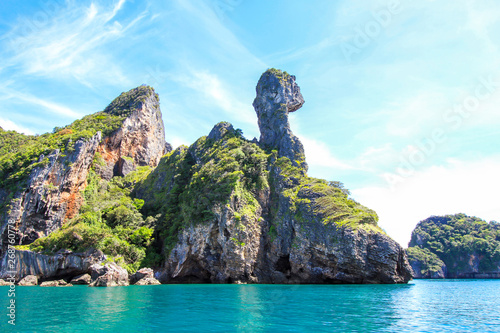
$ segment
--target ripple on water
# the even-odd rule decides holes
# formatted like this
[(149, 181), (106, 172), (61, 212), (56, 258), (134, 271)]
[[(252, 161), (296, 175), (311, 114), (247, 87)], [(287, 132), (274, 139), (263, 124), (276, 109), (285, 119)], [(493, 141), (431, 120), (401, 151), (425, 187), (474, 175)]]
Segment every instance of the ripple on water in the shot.
[[(139, 286), (108, 288), (92, 288), (81, 286), (64, 288), (18, 287), (16, 296), (17, 314), (16, 332), (82, 332), (86, 331), (121, 332), (153, 332), (164, 331), (187, 332), (216, 332), (225, 331), (248, 332), (329, 332), (333, 331), (368, 332), (500, 332), (500, 280), (418, 280), (406, 285), (185, 285)], [(0, 324), (1, 332), (7, 332), (12, 329), (4, 318)], [(1, 297), (3, 309), (7, 306), (7, 297)], [(0, 287), (0, 293), (7, 293), (7, 287)]]

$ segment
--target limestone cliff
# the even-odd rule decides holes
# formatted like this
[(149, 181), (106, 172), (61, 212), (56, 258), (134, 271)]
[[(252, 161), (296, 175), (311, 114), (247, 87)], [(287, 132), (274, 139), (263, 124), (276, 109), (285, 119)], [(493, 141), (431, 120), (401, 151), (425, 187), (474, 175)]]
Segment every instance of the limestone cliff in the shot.
[(412, 272), (403, 249), (378, 228), (376, 214), (349, 198), (346, 190), (333, 183), (308, 177), (306, 173), (302, 144), (292, 133), (288, 121), (288, 112), (297, 110), (304, 102), (294, 77), (277, 70), (268, 70), (260, 79), (254, 104), (259, 120), (261, 139), (258, 145), (245, 139), (228, 123), (218, 123), (207, 137), (202, 137), (190, 147), (180, 147), (161, 161), (158, 167), (135, 191), (136, 196), (145, 200), (144, 213), (149, 214), (163, 214), (162, 222), (157, 225), (157, 239), (162, 240), (156, 245), (162, 247), (163, 267), (160, 279), (167, 283), (200, 282), (237, 283), (405, 283), (411, 279)]
[[(150, 87), (139, 87), (121, 95), (102, 112), (81, 123), (57, 131), (46, 139), (65, 145), (65, 156), (59, 156), (63, 151), (52, 150), (32, 167), (29, 163), (21, 164), (29, 175), (24, 187), (16, 190), (22, 201), (12, 200), (5, 188), (13, 188), (21, 174), (14, 168), (5, 168), (8, 181), (0, 184), (0, 199), (11, 204), (4, 211), (4, 226), (8, 218), (14, 218), (19, 229), (18, 244), (28, 244), (17, 252), (17, 279), (30, 275), (43, 279), (71, 278), (84, 273), (91, 274), (97, 285), (127, 284), (124, 271), (109, 263), (107, 270), (98, 274), (91, 264), (104, 261), (104, 256), (91, 256), (94, 248), (132, 273), (140, 267), (155, 267), (155, 278), (165, 283), (201, 282), (224, 283), (407, 283), (412, 275), (404, 250), (377, 226), (378, 214), (353, 200), (339, 182), (330, 182), (308, 176), (303, 145), (291, 130), (287, 114), (298, 110), (305, 103), (294, 76), (273, 69), (265, 72), (258, 82), (254, 104), (261, 132), (260, 142), (246, 140), (240, 130), (225, 122), (218, 123), (208, 135), (202, 137), (189, 147), (183, 146), (168, 152), (157, 96)], [(57, 182), (50, 172), (63, 167), (64, 172), (75, 174), (71, 183)], [(61, 202), (57, 223), (46, 202)], [(19, 156), (0, 145), (0, 152), (6, 151), (15, 163), (0, 159), (5, 165), (18, 164)], [(49, 178), (51, 194), (40, 190)], [(76, 128), (83, 130), (86, 136), (76, 141)], [(101, 136), (96, 132), (99, 122), (105, 122)], [(70, 194), (61, 194), (66, 188), (80, 199), (72, 200)], [(11, 134), (4, 142), (22, 141)], [(0, 275), (6, 273), (5, 256)], [(85, 260), (85, 250), (93, 259)], [(31, 190), (38, 195), (32, 200)]]
[(56, 128), (53, 133), (49, 133), (38, 136), (26, 136), (13, 132), (2, 131), (0, 140), (2, 181), (0, 185), (0, 213), (2, 244), (0, 255), (4, 252), (7, 245), (7, 222), (12, 221), (16, 231), (15, 241), (17, 245), (30, 244), (38, 238), (47, 236), (77, 215), (83, 202), (82, 193), (86, 189), (89, 172), (93, 167), (104, 178), (127, 174), (139, 166), (148, 166), (155, 167), (169, 145), (165, 143), (164, 127), (159, 106), (159, 98), (151, 87), (142, 86), (123, 94), (112, 102), (104, 111), (85, 117), (64, 128)]
[(39, 238), (43, 237), (60, 228), (65, 220), (70, 219), (76, 215), (82, 202), (80, 191), (84, 189), (89, 168), (101, 138), (100, 131), (88, 140), (78, 140), (74, 145), (74, 151), (68, 155), (64, 155), (58, 148), (47, 156), (41, 155), (39, 161), (47, 160), (44, 164), (34, 167), (28, 178), (26, 188), (16, 193), (10, 203), (10, 208), (3, 218), (2, 229), (4, 244), (6, 244), (6, 227), (9, 220), (14, 221), (17, 227), (16, 244), (28, 244)]
[(296, 111), (302, 107), (305, 102), (296, 81), (295, 76), (289, 74), (275, 69), (270, 69), (261, 76), (256, 88), (257, 95), (253, 103), (256, 112), (258, 117), (258, 122), (261, 134), (259, 142), (261, 146), (266, 148), (277, 149), (279, 157), (288, 157), (292, 161), (294, 165), (300, 165), (307, 171), (303, 146), (299, 139), (292, 133), (288, 119), (288, 113)]
[(104, 138), (97, 150), (104, 162), (98, 167), (97, 172), (104, 178), (109, 180), (114, 176), (125, 176), (139, 166), (147, 166), (155, 167), (163, 155), (171, 150), (171, 146), (166, 143), (164, 127), (158, 96), (151, 87), (141, 86), (122, 94), (111, 103), (103, 112), (111, 114), (126, 116), (122, 126), (110, 136)]
[(489, 223), (476, 217), (471, 217), (464, 214), (433, 216), (418, 223), (413, 232), (407, 251), (410, 263), (415, 273), (415, 278), (500, 278), (500, 224), (496, 222)]

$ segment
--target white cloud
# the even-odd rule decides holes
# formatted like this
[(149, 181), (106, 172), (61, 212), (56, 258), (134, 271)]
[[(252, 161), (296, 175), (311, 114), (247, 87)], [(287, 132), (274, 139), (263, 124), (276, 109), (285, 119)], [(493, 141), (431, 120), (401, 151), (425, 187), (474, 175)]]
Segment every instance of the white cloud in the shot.
[(46, 16), (46, 21), (37, 23), (27, 18), (20, 20), (16, 26), (7, 34), (10, 41), (2, 57), (6, 66), (21, 68), (24, 74), (63, 79), (75, 78), (83, 84), (91, 87), (93, 82), (99, 77), (99, 82), (118, 81), (127, 82), (129, 81), (113, 57), (111, 52), (106, 52), (105, 48), (109, 42), (125, 37), (127, 31), (146, 15), (142, 13), (126, 22), (119, 22), (113, 19), (126, 1), (121, 0), (110, 8), (102, 8), (92, 2), (88, 7), (69, 2), (65, 8), (60, 8)]
[[(498, 55), (499, 53), (498, 43), (492, 40), (490, 34), (490, 28), (499, 22), (500, 18), (500, 11), (496, 5), (496, 2), (493, 6), (485, 2), (480, 4), (474, 1), (470, 0), (466, 1), (467, 19), (463, 29), (471, 31), (481, 40), (490, 54)], [(496, 60), (496, 64), (490, 64), (496, 68), (498, 66), (498, 60)]]
[(289, 113), (289, 120), (292, 131), (299, 139), (302, 143), (304, 147), (306, 157), (306, 161), (310, 167), (325, 168), (330, 168), (336, 170), (345, 170), (356, 169), (356, 168), (334, 156), (329, 147), (326, 143), (322, 141), (303, 134), (299, 118), (295, 113)]
[(22, 133), (29, 135), (33, 135), (35, 133), (34, 132), (27, 128), (20, 126), (8, 119), (0, 118), (0, 127), (1, 127), (5, 130), (12, 130), (17, 132)]
[(189, 70), (189, 74), (181, 75), (171, 75), (172, 80), (176, 81), (192, 89), (201, 94), (207, 99), (209, 103), (213, 103), (225, 112), (240, 121), (251, 124), (255, 124), (256, 118), (252, 106), (242, 103), (240, 99), (232, 93), (230, 89), (215, 75), (207, 71), (199, 70)]
[(412, 137), (420, 135), (431, 127), (442, 123), (442, 116), (446, 109), (445, 97), (440, 93), (436, 92), (434, 88), (419, 93), (415, 96), (398, 103), (393, 103), (391, 109), (382, 112), (388, 121), (385, 123), (386, 133), (398, 137)]
[(395, 160), (398, 156), (397, 151), (393, 147), (391, 143), (387, 143), (379, 147), (375, 147), (371, 146), (366, 149), (357, 159), (357, 163), (363, 170), (375, 172), (381, 168), (387, 167), (393, 165)]
[(306, 156), (306, 161), (310, 166), (319, 167), (326, 167), (339, 170), (344, 170), (353, 169), (355, 168), (348, 164), (343, 162), (337, 158), (332, 154), (328, 145), (321, 141), (309, 138), (302, 135), (297, 135), (302, 143), (303, 144)]
[(173, 137), (169, 137), (167, 140), (172, 146), (173, 149), (175, 149), (182, 145), (188, 146), (192, 145), (187, 140), (181, 137), (177, 137), (175, 136)]
[(253, 65), (259, 68), (268, 68), (260, 59), (253, 55), (226, 25), (221, 22), (221, 16), (217, 14), (214, 8), (217, 8), (218, 3), (215, 3), (213, 7), (202, 1), (177, 0), (176, 3), (180, 9), (184, 10), (194, 19), (193, 24), (201, 25), (201, 30), (208, 33), (217, 47), (218, 53), (222, 56), (237, 56), (238, 62), (247, 66)]
[(500, 220), (500, 208), (498, 204), (498, 193), (500, 186), (500, 178), (498, 174), (500, 167), (500, 156), (496, 156), (472, 161), (449, 160), (445, 165), (434, 166), (415, 173), (414, 176), (405, 179), (396, 186), (379, 186), (359, 188), (352, 190), (353, 197), (364, 205), (374, 210), (379, 214), (380, 220), (379, 225), (387, 231), (389, 235), (405, 247), (408, 243), (413, 229), (418, 222), (432, 215), (438, 215), (462, 213), (479, 217), (488, 220)]
[(28, 103), (33, 105), (40, 106), (44, 108), (51, 113), (64, 117), (69, 118), (79, 118), (83, 115), (65, 106), (28, 94), (19, 92), (9, 89), (4, 89), (2, 99), (11, 99), (18, 100), (24, 103)]

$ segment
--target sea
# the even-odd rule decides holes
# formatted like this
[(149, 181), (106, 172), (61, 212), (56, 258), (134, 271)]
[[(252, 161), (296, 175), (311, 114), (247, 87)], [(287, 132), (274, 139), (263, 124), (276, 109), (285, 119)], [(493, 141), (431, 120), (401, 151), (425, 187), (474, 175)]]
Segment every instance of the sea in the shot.
[[(14, 296), (8, 297), (9, 287), (0, 287), (1, 312), (0, 332), (234, 332), (500, 332), (500, 280), (416, 280), (404, 285), (188, 285), (132, 286), (127, 287), (93, 288), (85, 286), (63, 287), (16, 287)], [(15, 326), (8, 323), (11, 318), (8, 307), (15, 298)]]

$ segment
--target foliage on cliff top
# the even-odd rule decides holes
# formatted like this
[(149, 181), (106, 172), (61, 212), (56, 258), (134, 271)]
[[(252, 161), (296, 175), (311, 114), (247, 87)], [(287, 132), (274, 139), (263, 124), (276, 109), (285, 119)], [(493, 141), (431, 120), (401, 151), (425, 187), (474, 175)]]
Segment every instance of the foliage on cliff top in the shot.
[(141, 86), (122, 93), (116, 98), (105, 108), (104, 112), (112, 115), (128, 117), (135, 109), (139, 108), (141, 104), (145, 102), (146, 98), (153, 95), (157, 102), (159, 103), (159, 96), (155, 92), (153, 88), (145, 85), (141, 85)]
[(334, 224), (339, 227), (360, 228), (382, 232), (377, 225), (378, 218), (375, 212), (349, 198), (349, 192), (338, 182), (329, 182), (307, 176), (304, 169), (292, 165), (289, 159), (285, 157), (277, 159), (276, 151), (266, 152), (257, 145), (243, 138), (240, 130), (230, 129), (218, 140), (202, 137), (189, 147), (183, 146), (164, 156), (157, 168), (135, 188), (135, 195), (145, 201), (142, 211), (145, 216), (161, 216), (157, 225), (158, 237), (164, 240), (165, 250), (170, 251), (177, 242), (179, 231), (192, 224), (212, 221), (215, 217), (214, 211), (230, 204), (236, 197), (244, 207), (240, 207), (237, 215), (252, 217), (257, 209), (258, 204), (255, 199), (259, 191), (269, 188), (269, 182), (277, 182), (268, 171), (275, 167), (280, 170), (280, 182), (286, 183), (284, 194), (293, 203), (291, 208), (298, 220), (303, 220), (302, 216), (313, 213), (320, 217), (324, 224)]
[(156, 221), (154, 217), (144, 218), (140, 211), (145, 201), (131, 198), (130, 194), (136, 183), (146, 177), (151, 170), (149, 166), (141, 167), (124, 177), (115, 177), (110, 181), (103, 180), (91, 170), (88, 179), (88, 185), (84, 192), (85, 203), (76, 217), (60, 229), (43, 238), (38, 239), (26, 247), (30, 250), (43, 253), (54, 253), (60, 250), (65, 249), (81, 253), (89, 248), (99, 249), (132, 272), (145, 265), (146, 253), (152, 241), (153, 229), (151, 228)]
[(286, 188), (284, 190), (282, 194), (289, 198), (292, 211), (299, 220), (304, 220), (303, 216), (312, 212), (318, 215), (324, 224), (334, 224), (338, 227), (348, 227), (354, 230), (361, 228), (378, 232), (384, 232), (377, 226), (378, 218), (376, 213), (372, 210), (363, 206), (348, 196), (351, 194), (340, 182), (334, 181), (328, 181), (307, 176), (305, 172), (302, 168), (294, 166), (288, 157), (280, 157), (274, 164), (278, 169), (280, 177)]
[(263, 74), (268, 75), (273, 75), (277, 77), (280, 81), (284, 80), (286, 81), (290, 76), (290, 74), (285, 71), (280, 70), (275, 68), (270, 68)]
[(136, 193), (147, 202), (142, 211), (147, 215), (162, 214), (158, 228), (165, 243), (167, 250), (171, 249), (177, 240), (178, 231), (190, 224), (210, 221), (215, 217), (213, 209), (228, 204), (234, 194), (243, 196), (250, 192), (254, 193), (259, 190), (268, 187), (267, 178), (267, 154), (255, 144), (243, 139), (240, 130), (227, 131), (221, 140), (213, 140), (206, 137), (199, 138), (191, 147), (181, 147), (164, 157), (154, 172), (138, 186)]
[[(464, 214), (455, 214), (457, 215), (433, 216), (418, 223), (412, 234), (411, 240), (409, 244), (408, 254), (413, 253), (412, 247), (417, 247), (428, 250), (435, 255), (446, 264), (449, 272), (453, 273), (467, 267), (471, 253), (481, 257), (479, 271), (487, 271), (494, 270), (500, 261), (500, 223), (491, 221), (490, 223), (476, 217), (471, 217)], [(419, 259), (415, 256), (409, 259)], [(424, 269), (430, 269), (428, 266)]]
[(72, 124), (62, 128), (55, 128), (53, 133), (47, 133), (40, 135), (26, 135), (12, 131), (0, 131), (0, 188), (8, 189), (12, 192), (24, 186), (24, 182), (34, 167), (46, 165), (49, 161), (46, 157), (40, 161), (39, 160), (42, 154), (46, 156), (58, 148), (64, 154), (70, 154), (73, 150), (73, 146), (76, 141), (80, 139), (87, 139), (93, 136), (100, 130), (104, 137), (117, 129), (122, 125), (124, 118), (100, 112), (99, 112), (75, 121)]

